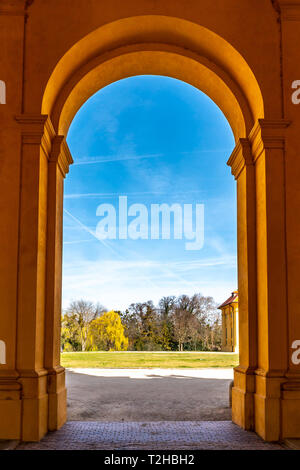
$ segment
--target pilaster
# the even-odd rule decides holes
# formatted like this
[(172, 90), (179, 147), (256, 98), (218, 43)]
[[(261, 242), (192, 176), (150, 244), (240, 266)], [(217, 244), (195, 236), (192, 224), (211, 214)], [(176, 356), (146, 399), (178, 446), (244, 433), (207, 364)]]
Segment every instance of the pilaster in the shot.
[(286, 188), (288, 183), (286, 179), (286, 144), (290, 121), (283, 120), (259, 120), (250, 134), (249, 139), (251, 143), (256, 175), (257, 268), (258, 364), (256, 371), (254, 407), (255, 411), (255, 429), (265, 440), (276, 441), (287, 436), (287, 428), (294, 432), (299, 415), (294, 413), (300, 408), (299, 392), (294, 391), (300, 389), (300, 381), (295, 385), (293, 391), (289, 390), (289, 381), (288, 377), (290, 346), (288, 341), (289, 335), (288, 272), (286, 210)]
[(17, 341), (17, 369), (19, 373), (18, 381), (22, 387), (22, 402), (21, 439), (26, 441), (31, 440), (39, 440), (48, 430), (48, 408), (47, 371), (44, 365), (45, 305), (46, 288), (46, 257), (47, 235), (47, 199), (48, 163), (52, 140), (56, 134), (48, 116), (23, 114), (15, 117), (20, 127), (21, 151), (21, 175), (19, 231), (18, 288)]
[(47, 259), (46, 296), (45, 341), (45, 366), (48, 372), (49, 415), (48, 422), (48, 426), (51, 431), (58, 429), (66, 420), (66, 410), (67, 406), (66, 399), (65, 376), (64, 368), (60, 366), (60, 336), (61, 326), (62, 268), (62, 246), (63, 224), (63, 191), (64, 179), (69, 170), (69, 166), (73, 161), (64, 136), (56, 136), (53, 140), (49, 160), (48, 183), (48, 211), (47, 234)]
[(257, 333), (256, 292), (256, 241), (255, 237), (256, 225), (255, 202), (255, 180), (254, 163), (251, 151), (251, 145), (249, 139), (240, 139), (228, 161), (228, 165), (232, 168), (232, 173), (237, 181), (237, 202), (238, 264), (239, 308), (239, 328), (240, 362), (234, 373), (234, 386), (232, 392), (232, 413), (233, 421), (245, 429), (254, 429), (254, 404), (253, 400), (254, 386), (254, 371), (257, 365), (257, 346), (256, 337)]

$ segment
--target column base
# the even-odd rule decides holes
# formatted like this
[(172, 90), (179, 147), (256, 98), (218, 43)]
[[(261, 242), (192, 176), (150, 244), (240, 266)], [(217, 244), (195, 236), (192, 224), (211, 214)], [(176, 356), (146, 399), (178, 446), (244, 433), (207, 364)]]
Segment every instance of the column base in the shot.
[(300, 381), (289, 379), (283, 375), (279, 376), (276, 372), (265, 374), (261, 371), (256, 371), (256, 392), (254, 397), (255, 411), (255, 431), (265, 440), (270, 442), (275, 441), (280, 441), (286, 438), (295, 438), (300, 437)]
[(256, 370), (256, 392), (254, 397), (255, 411), (255, 432), (265, 440), (270, 442), (275, 441), (279, 441), (281, 437), (280, 401), (280, 394), (281, 384), (284, 378), (275, 372), (271, 373), (271, 372), (266, 373), (261, 370)]
[(58, 429), (63, 426), (67, 419), (67, 391), (65, 385), (65, 369), (61, 367), (51, 371), (49, 371), (48, 380), (49, 407), (48, 427), (49, 431), (54, 431)]
[(282, 384), (281, 389), (281, 406), (282, 428), (282, 439), (291, 438), (300, 438), (300, 380), (296, 380), (298, 381), (293, 381)]
[(239, 365), (234, 371), (234, 386), (232, 390), (232, 421), (241, 427), (246, 430), (254, 430), (254, 400), (255, 378), (252, 371), (248, 369), (244, 369)]
[(56, 370), (49, 371), (49, 376), (47, 370), (37, 371), (20, 371), (20, 377), (0, 377), (0, 439), (7, 440), (18, 440), (30, 442), (35, 442), (40, 440), (46, 435), (48, 431), (54, 431), (58, 429), (66, 422), (67, 416), (66, 412), (67, 408), (65, 383), (65, 372), (63, 368), (59, 368)]
[(1, 378), (0, 381), (0, 437), (1, 440), (21, 440), (21, 412), (22, 408), (21, 395), (21, 385), (14, 379), (9, 379)]
[(232, 390), (232, 421), (241, 427), (246, 430), (254, 430), (264, 441), (275, 442), (290, 438), (300, 438), (300, 376), (285, 376), (283, 372), (278, 371), (266, 372), (259, 369), (254, 371), (238, 366), (234, 371), (234, 386)]
[(21, 439), (23, 441), (38, 441), (48, 432), (48, 404), (47, 381), (47, 371), (42, 370), (38, 372), (26, 371), (22, 371), (19, 381), (22, 385), (22, 416)]

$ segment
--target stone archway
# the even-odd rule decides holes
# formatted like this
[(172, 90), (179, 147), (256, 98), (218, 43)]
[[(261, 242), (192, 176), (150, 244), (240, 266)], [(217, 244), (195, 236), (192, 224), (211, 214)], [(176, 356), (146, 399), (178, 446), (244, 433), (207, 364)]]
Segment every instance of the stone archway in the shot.
[[(78, 13), (81, 17), (81, 26), (61, 32), (50, 14), (49, 6), (39, 0), (32, 3), (18, 0), (19, 11), (7, 0), (2, 19), (9, 49), (9, 29), (15, 24), (16, 40), (23, 44), (24, 53), (21, 58), (7, 56), (5, 64), (18, 90), (14, 100), (8, 84), (7, 107), (0, 119), (7, 136), (3, 152), (2, 184), (4, 221), (12, 233), (10, 246), (8, 233), (4, 233), (3, 256), (0, 273), (7, 290), (4, 296), (5, 307), (12, 315), (3, 314), (0, 321), (1, 334), (7, 345), (7, 364), (0, 366), (0, 437), (26, 440), (38, 440), (49, 430), (56, 430), (66, 421), (66, 394), (63, 369), (60, 365), (61, 268), (63, 180), (72, 161), (65, 139), (69, 125), (80, 106), (98, 89), (118, 79), (140, 74), (165, 75), (186, 81), (208, 94), (224, 112), (234, 132), (237, 145), (228, 162), (237, 181), (238, 217), (238, 258), (240, 313), (240, 365), (236, 368), (233, 392), (233, 421), (245, 429), (253, 429), (267, 441), (299, 436), (300, 402), (300, 367), (291, 361), (290, 348), (300, 330), (293, 287), (297, 284), (300, 259), (297, 238), (300, 229), (286, 203), (294, 207), (299, 203), (294, 176), (299, 170), (293, 159), (297, 133), (290, 131), (292, 114), (285, 111), (282, 72), (282, 39), (277, 30), (281, 12), (267, 0), (260, 3), (265, 23), (246, 1), (238, 10), (232, 1), (218, 0), (227, 15), (226, 21), (220, 12), (212, 11), (209, 1), (198, 2), (191, 0), (191, 12), (167, 0), (163, 8), (149, 8), (147, 0), (127, 2), (122, 6), (115, 0), (115, 10), (90, 0), (91, 12), (82, 4), (71, 9), (64, 0), (56, 3), (60, 23), (65, 14), (74, 22)], [(257, 36), (264, 45), (264, 63), (256, 58), (256, 44), (250, 26), (256, 29)], [(248, 29), (238, 27), (232, 12), (237, 11), (248, 23)], [(277, 38), (272, 44), (264, 37), (266, 17), (270, 34)], [(12, 145), (16, 149), (14, 161), (10, 160)], [(25, 15), (25, 34), (21, 34)], [(296, 129), (300, 119), (295, 117)]]

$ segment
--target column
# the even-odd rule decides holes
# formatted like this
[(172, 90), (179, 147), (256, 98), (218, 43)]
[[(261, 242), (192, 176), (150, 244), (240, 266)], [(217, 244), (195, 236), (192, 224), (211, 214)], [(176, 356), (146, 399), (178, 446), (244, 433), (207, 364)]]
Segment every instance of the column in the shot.
[(299, 361), (300, 355), (300, 348), (296, 346), (300, 338), (300, 316), (299, 312), (300, 304), (299, 276), (300, 270), (300, 220), (299, 216), (300, 206), (300, 193), (299, 189), (300, 173), (300, 146), (299, 142), (300, 128), (300, 101), (294, 98), (299, 97), (299, 83), (300, 79), (299, 60), (300, 28), (300, 0), (279, 0), (281, 15), (282, 37), (282, 60), (283, 102), (284, 114), (292, 121), (290, 126), (286, 129), (284, 146), (285, 162), (286, 223), (287, 282), (288, 312), (288, 344), (289, 362), (285, 381), (281, 386), (281, 412), (282, 438), (300, 438), (300, 365)]
[(47, 371), (44, 366), (45, 320), (47, 229), (47, 204), (48, 162), (54, 131), (48, 116), (23, 114), (15, 118), (20, 125), (21, 145), (21, 175), (19, 233), (17, 317), (17, 368), (19, 375), (18, 382), (22, 388), (21, 440), (28, 441), (35, 441), (41, 439), (48, 430), (48, 408)]
[(238, 353), (239, 353), (239, 310), (238, 306), (236, 306), (234, 312), (235, 318), (234, 316), (235, 334), (235, 352)]
[(226, 324), (226, 319), (225, 314), (223, 308), (222, 310), (222, 351), (225, 351), (226, 341), (226, 336), (225, 332)]
[(63, 224), (63, 193), (64, 179), (69, 170), (69, 166), (73, 161), (64, 137), (58, 136), (53, 139), (51, 152), (49, 160), (48, 179), (48, 216), (47, 239), (47, 270), (46, 285), (45, 354), (45, 367), (48, 372), (48, 387), (49, 409), (48, 429), (51, 431), (55, 430), (62, 426), (66, 420), (67, 410), (65, 380), (65, 373), (64, 368), (60, 366), (60, 343), (61, 319), (62, 275), (62, 246)]
[(250, 430), (254, 429), (254, 402), (255, 380), (254, 372), (257, 366), (257, 349), (256, 332), (257, 328), (256, 309), (256, 241), (255, 188), (255, 175), (250, 143), (248, 139), (240, 139), (228, 161), (228, 163), (237, 182), (237, 201), (238, 267), (239, 313), (239, 341), (240, 347), (239, 366), (234, 369), (234, 386), (232, 392), (232, 418), (234, 422), (245, 429)]
[(0, 79), (5, 85), (5, 96), (0, 105), (0, 212), (1, 216), (0, 233), (0, 294), (1, 302), (0, 325), (0, 342), (5, 351), (5, 357), (0, 358), (0, 439), (19, 439), (21, 430), (21, 386), (18, 382), (18, 373), (16, 366), (17, 296), (18, 247), (19, 221), (20, 161), (21, 146), (20, 137), (20, 129), (14, 118), (15, 114), (20, 113), (22, 105), (23, 57), (24, 24), (25, 18), (24, 1), (19, 0), (13, 1), (1, 0), (0, 5), (0, 41), (1, 45), (0, 60)]
[(255, 163), (256, 185), (256, 220), (257, 230), (256, 234), (257, 252), (257, 311), (258, 325), (257, 329), (258, 349), (258, 366), (255, 372), (256, 376), (255, 407), (255, 431), (267, 441), (277, 441), (282, 437), (281, 428), (281, 385), (284, 381), (288, 365), (288, 342), (287, 266), (286, 251), (286, 205), (285, 156), (285, 135), (289, 122), (284, 120), (269, 121), (265, 120), (259, 120), (251, 132), (249, 138), (252, 145), (252, 152)]

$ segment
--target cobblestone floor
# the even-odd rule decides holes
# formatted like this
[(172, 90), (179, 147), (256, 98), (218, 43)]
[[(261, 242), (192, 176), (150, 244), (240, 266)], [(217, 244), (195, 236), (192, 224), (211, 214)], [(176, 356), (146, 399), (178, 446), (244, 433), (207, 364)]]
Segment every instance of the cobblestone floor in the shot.
[(69, 421), (58, 431), (50, 433), (39, 443), (20, 444), (17, 449), (22, 450), (116, 450), (128, 449), (165, 450), (203, 449), (214, 450), (230, 449), (235, 450), (279, 450), (284, 448), (278, 444), (264, 443), (256, 434), (244, 431), (230, 421), (198, 421), (130, 422), (93, 422)]

